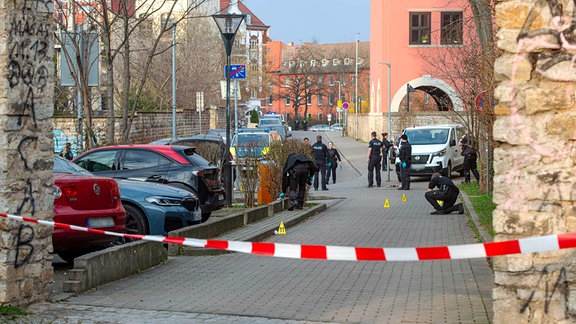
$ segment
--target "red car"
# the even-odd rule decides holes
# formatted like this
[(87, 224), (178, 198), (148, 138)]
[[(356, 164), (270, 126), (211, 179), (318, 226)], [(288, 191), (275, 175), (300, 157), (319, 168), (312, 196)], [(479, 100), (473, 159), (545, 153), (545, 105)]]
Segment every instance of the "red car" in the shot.
[[(126, 213), (121, 203), (119, 187), (114, 179), (96, 176), (73, 174), (73, 170), (68, 170), (67, 162), (55, 156), (53, 169), (54, 181), (53, 187), (54, 191), (54, 221), (67, 224), (118, 232), (125, 232), (125, 218)], [(119, 238), (117, 237), (59, 228), (55, 228), (52, 236), (54, 251), (63, 259), (69, 262), (78, 256), (104, 248)]]
[(159, 145), (143, 144), (141, 145), (118, 145), (95, 148), (76, 157), (73, 161), (81, 167), (97, 175), (115, 178), (155, 182), (169, 185), (190, 191), (200, 199), (203, 223), (210, 217), (211, 212), (222, 208), (225, 203), (224, 190), (219, 175), (219, 168), (197, 153), (196, 148), (176, 145)]

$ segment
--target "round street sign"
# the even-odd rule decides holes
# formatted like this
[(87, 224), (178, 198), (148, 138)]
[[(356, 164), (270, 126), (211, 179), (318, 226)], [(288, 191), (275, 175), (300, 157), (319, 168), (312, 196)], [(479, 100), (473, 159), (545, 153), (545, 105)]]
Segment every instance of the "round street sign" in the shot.
[(332, 115), (331, 114), (327, 114), (327, 119), (330, 123)]
[(342, 109), (347, 110), (349, 109), (349, 106), (348, 102), (344, 102), (342, 105)]

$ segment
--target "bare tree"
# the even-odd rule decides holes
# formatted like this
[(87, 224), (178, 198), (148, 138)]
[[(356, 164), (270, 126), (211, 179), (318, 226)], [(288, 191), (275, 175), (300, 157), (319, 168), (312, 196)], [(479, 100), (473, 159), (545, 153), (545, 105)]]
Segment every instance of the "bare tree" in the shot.
[(289, 100), (296, 117), (300, 116), (299, 110), (304, 105), (304, 116), (306, 116), (308, 111), (308, 104), (313, 96), (324, 95), (326, 94), (324, 87), (326, 82), (323, 77), (319, 77), (321, 70), (320, 64), (322, 56), (317, 50), (317, 47), (306, 44), (298, 47), (296, 52), (288, 59), (278, 75), (279, 76), (272, 81), (276, 84), (279, 91), (273, 95), (275, 100)]
[[(57, 25), (56, 39), (62, 46), (67, 38), (75, 42), (72, 53), (65, 50), (63, 54), (71, 67), (76, 70), (71, 72), (79, 89), (84, 109), (86, 134), (98, 145), (93, 134), (91, 118), (92, 114), (92, 105), (89, 100), (90, 92), (86, 82), (89, 71), (79, 64), (74, 68), (74, 62), (80, 63), (82, 46), (77, 40), (76, 34), (78, 29), (71, 25), (76, 21), (76, 13), (81, 15), (81, 21), (91, 30), (96, 31), (103, 44), (101, 53), (106, 79), (104, 96), (106, 100), (104, 105), (108, 113), (107, 142), (112, 144), (115, 140), (115, 106), (122, 107), (121, 142), (128, 142), (131, 124), (155, 57), (161, 53), (168, 51), (171, 45), (162, 44), (163, 35), (167, 33), (172, 26), (185, 22), (194, 10), (207, 0), (197, 0), (189, 2), (187, 7), (179, 7), (177, 1), (157, 0), (148, 0), (140, 2), (121, 0), (110, 2), (102, 0), (97, 0), (91, 3), (71, 1), (66, 9), (59, 2), (56, 9), (64, 13), (65, 19), (56, 20)], [(149, 32), (143, 37), (136, 37), (144, 28)], [(73, 20), (69, 19), (68, 10), (75, 14)], [(91, 141), (87, 141), (87, 149), (92, 145)], [(121, 76), (121, 82), (116, 78), (117, 74)], [(142, 58), (133, 62), (135, 56)], [(135, 75), (134, 70), (140, 72)], [(119, 98), (118, 103), (114, 98)]]
[[(475, 33), (478, 23), (475, 17), (463, 22), (463, 35), (469, 36), (463, 40), (464, 46), (456, 46), (444, 48), (430, 49), (419, 54), (428, 64), (429, 73), (452, 84), (459, 97), (463, 101), (464, 111), (460, 112), (454, 112), (458, 119), (471, 131), (471, 135), (475, 138), (474, 146), (478, 153), (481, 169), (485, 170), (488, 166), (486, 162), (486, 143), (490, 143), (492, 136), (492, 129), (495, 118), (493, 108), (493, 93), (495, 85), (494, 74), (494, 63), (499, 51), (494, 43), (489, 42), (493, 37), (494, 30), (488, 36), (485, 29), (479, 34)], [(486, 94), (480, 97), (483, 104), (480, 110), (476, 108), (477, 100), (481, 94)], [(487, 173), (482, 172), (481, 184), (485, 184), (485, 181), (490, 181), (483, 176)], [(438, 106), (451, 106), (451, 104), (440, 102)], [(489, 148), (489, 158), (493, 157)], [(481, 185), (479, 189), (483, 190), (486, 187)], [(480, 5), (479, 1), (476, 6)]]

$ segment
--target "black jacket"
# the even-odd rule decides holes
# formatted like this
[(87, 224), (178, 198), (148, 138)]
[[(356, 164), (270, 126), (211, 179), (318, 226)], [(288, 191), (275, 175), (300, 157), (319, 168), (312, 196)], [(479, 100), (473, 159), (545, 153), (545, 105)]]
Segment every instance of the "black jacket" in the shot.
[(406, 162), (408, 168), (411, 164), (411, 152), (412, 152), (410, 143), (407, 140), (406, 142), (402, 142), (399, 152), (399, 158), (401, 162)]
[(341, 159), (338, 150), (334, 148), (330, 149), (328, 149), (328, 162), (332, 163), (333, 166), (337, 161), (341, 161)]
[(282, 182), (282, 192), (285, 192), (290, 182), (290, 172), (295, 166), (303, 164), (307, 165), (308, 173), (309, 177), (313, 176), (316, 170), (318, 170), (314, 162), (305, 156), (301, 154), (295, 153), (291, 153), (288, 157), (285, 164), (283, 171)]
[(315, 161), (320, 161), (327, 162), (328, 158), (328, 150), (327, 146), (320, 141), (318, 141), (312, 145), (312, 150), (313, 156)]
[(428, 188), (432, 190), (436, 187), (437, 187), (442, 191), (447, 193), (450, 192), (457, 194), (459, 194), (459, 190), (451, 180), (452, 179), (450, 179), (446, 177), (440, 176), (436, 178), (432, 178), (429, 183)]

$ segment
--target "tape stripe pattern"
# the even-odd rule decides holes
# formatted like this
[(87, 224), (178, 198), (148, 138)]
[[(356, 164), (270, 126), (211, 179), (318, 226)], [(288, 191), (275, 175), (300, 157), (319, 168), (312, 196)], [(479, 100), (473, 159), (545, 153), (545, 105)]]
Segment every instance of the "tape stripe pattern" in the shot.
[(533, 237), (489, 243), (448, 246), (401, 248), (356, 247), (292, 244), (264, 242), (250, 242), (219, 240), (207, 240), (188, 238), (130, 234), (112, 232), (96, 229), (0, 213), (0, 217), (13, 220), (54, 227), (127, 238), (195, 247), (217, 249), (273, 257), (325, 260), (358, 261), (412, 261), (465, 259), (493, 257), (514, 254), (552, 251), (576, 247), (576, 233), (571, 233)]

